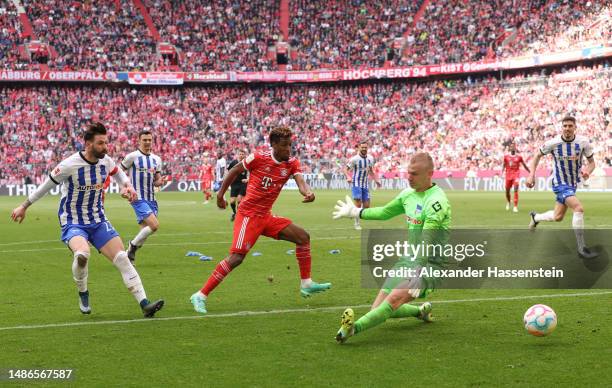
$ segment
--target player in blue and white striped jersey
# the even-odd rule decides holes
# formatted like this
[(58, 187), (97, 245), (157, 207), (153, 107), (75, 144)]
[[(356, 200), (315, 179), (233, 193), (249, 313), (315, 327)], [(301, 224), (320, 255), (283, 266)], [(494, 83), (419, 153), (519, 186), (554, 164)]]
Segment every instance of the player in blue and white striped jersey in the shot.
[(88, 263), (90, 255), (89, 242), (114, 264), (120, 272), (125, 285), (139, 303), (145, 317), (152, 317), (164, 304), (163, 300), (149, 302), (138, 273), (129, 260), (119, 235), (105, 216), (102, 198), (104, 189), (104, 180), (111, 175), (121, 187), (121, 196), (132, 201), (136, 199), (136, 194), (125, 173), (117, 168), (114, 161), (107, 155), (108, 142), (106, 129), (102, 123), (90, 124), (84, 134), (85, 147), (84, 151), (76, 153), (61, 162), (51, 172), (48, 179), (18, 207), (13, 210), (11, 219), (20, 223), (24, 220), (28, 207), (48, 193), (52, 189), (61, 183), (61, 197), (58, 216), (62, 231), (61, 239), (73, 253), (72, 273), (79, 292), (79, 308), (83, 314), (91, 313), (87, 281), (88, 277)]
[(144, 130), (138, 134), (138, 149), (128, 154), (121, 163), (121, 167), (131, 179), (133, 185), (137, 195), (137, 200), (132, 202), (132, 206), (136, 214), (137, 222), (140, 226), (140, 232), (128, 243), (128, 257), (134, 264), (136, 252), (144, 243), (149, 236), (157, 231), (159, 227), (158, 214), (158, 205), (155, 196), (155, 188), (162, 186), (164, 182), (161, 174), (162, 166), (162, 161), (160, 157), (151, 153), (152, 147), (153, 137), (150, 131)]
[[(363, 141), (358, 144), (358, 154), (349, 159), (347, 163), (347, 169), (346, 173), (348, 182), (351, 186), (352, 195), (355, 205), (359, 208), (370, 208), (369, 182), (370, 176), (380, 188), (380, 183), (377, 179), (374, 172), (374, 160), (371, 156), (367, 154), (368, 150), (368, 143)], [(361, 228), (358, 217), (355, 220), (355, 229), (360, 230)]]
[[(588, 179), (595, 169), (594, 152), (589, 140), (585, 137), (576, 135), (576, 119), (571, 116), (565, 116), (562, 120), (563, 131), (560, 137), (547, 141), (535, 154), (532, 160), (530, 174), (526, 183), (531, 189), (535, 184), (535, 174), (538, 163), (542, 156), (552, 154), (554, 161), (552, 179), (553, 191), (556, 196), (556, 203), (555, 208), (544, 213), (530, 212), (531, 220), (528, 228), (534, 231), (538, 223), (544, 221), (562, 221), (568, 208), (573, 209), (573, 216), (572, 225), (576, 235), (578, 252), (581, 257), (590, 259), (599, 256), (586, 247), (584, 239), (584, 208), (576, 196), (576, 188), (581, 179)], [(583, 157), (587, 160), (586, 167), (583, 167)]]

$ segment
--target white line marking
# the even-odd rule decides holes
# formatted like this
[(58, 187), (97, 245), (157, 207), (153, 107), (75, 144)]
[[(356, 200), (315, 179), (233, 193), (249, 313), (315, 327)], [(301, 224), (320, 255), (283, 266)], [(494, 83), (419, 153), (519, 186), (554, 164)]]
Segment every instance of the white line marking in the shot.
[[(183, 236), (201, 236), (206, 237), (207, 235), (222, 234), (231, 235), (233, 229), (229, 229), (225, 231), (190, 232), (156, 234), (150, 237), (153, 239), (158, 239), (166, 237)], [(505, 230), (507, 229), (516, 230), (527, 230), (520, 225), (454, 225), (453, 228), (474, 229), (490, 229), (497, 228)], [(4, 246), (23, 245), (45, 243), (55, 243), (61, 240), (58, 238), (51, 240), (19, 241), (7, 243), (0, 243), (0, 246)], [(336, 228), (307, 228), (308, 232), (320, 231), (341, 230), (352, 231), (355, 227), (338, 227)], [(588, 229), (605, 228), (612, 228), (612, 224), (601, 224), (597, 225), (593, 225)], [(386, 228), (368, 228), (371, 230), (388, 229)], [(16, 252), (14, 251), (0, 251), (1, 252)], [(559, 230), (570, 230), (569, 226), (568, 228)], [(360, 235), (358, 232), (356, 235)]]
[[(165, 233), (158, 235), (156, 234), (150, 237), (151, 238), (158, 239), (166, 237), (181, 236), (197, 236), (197, 235), (205, 237), (205, 236), (213, 234), (220, 234), (231, 235), (233, 232), (233, 228), (229, 228), (228, 230), (224, 231), (193, 232), (171, 233)], [(52, 243), (61, 242), (59, 238), (51, 240), (42, 240), (28, 241), (30, 240), (12, 242), (8, 243), (0, 243), (0, 247), (1, 246), (24, 245), (42, 243)], [(344, 228), (310, 228), (307, 230), (308, 232), (319, 231), (323, 231), (328, 232), (331, 230), (354, 230), (354, 227), (348, 227)], [(2, 251), (0, 252), (9, 252), (9, 251)], [(11, 253), (16, 251), (10, 251)]]
[[(233, 241), (208, 241), (206, 242), (177, 242), (173, 243), (169, 242), (165, 243), (147, 243), (146, 246), (176, 246), (205, 245), (224, 244), (231, 245)], [(0, 253), (32, 252), (44, 251), (59, 250), (67, 250), (66, 246), (62, 247), (29, 249), (15, 250), (1, 250)], [(361, 236), (336, 236), (334, 237), (313, 237), (311, 241), (326, 240), (342, 240), (359, 239)], [(283, 240), (265, 239), (257, 242), (258, 244), (265, 243), (278, 242)]]
[(34, 244), (45, 243), (56, 242), (60, 241), (59, 238), (58, 239), (50, 240), (43, 240), (25, 241), (21, 241), (6, 243), (0, 243), (0, 246), (4, 246), (21, 245)]
[[(79, 322), (50, 324), (26, 325), (7, 327), (0, 327), (0, 331), (19, 330), (82, 326), (105, 325), (131, 323), (150, 322), (184, 320), (234, 317), (286, 314), (291, 313), (338, 311), (344, 310), (347, 306), (331, 306), (327, 307), (288, 309), (283, 309), (263, 311), (244, 311), (229, 313), (214, 314), (187, 316), (167, 317), (148, 319), (116, 320), (91, 322)], [(475, 302), (502, 301), (522, 300), (544, 298), (555, 298), (604, 295), (612, 294), (612, 291), (602, 291), (598, 292), (593, 292), (558, 294), (551, 294), (520, 296), (484, 298), (446, 300), (430, 301), (434, 304), (465, 303)], [(366, 308), (371, 305), (356, 305), (352, 308)]]

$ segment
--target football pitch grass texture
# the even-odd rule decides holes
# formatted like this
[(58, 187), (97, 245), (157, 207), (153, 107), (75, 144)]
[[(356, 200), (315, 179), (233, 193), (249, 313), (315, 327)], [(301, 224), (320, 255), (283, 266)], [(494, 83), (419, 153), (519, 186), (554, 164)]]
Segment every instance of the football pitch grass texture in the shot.
[[(305, 300), (299, 296), (299, 273), (295, 257), (285, 252), (295, 246), (262, 237), (251, 252), (262, 252), (261, 256), (248, 255), (244, 263), (230, 274), (208, 299), (209, 315), (202, 317), (193, 311), (188, 297), (200, 287), (231, 245), (230, 210), (218, 211), (213, 203), (203, 206), (200, 193), (160, 193), (159, 198), (161, 228), (137, 254), (137, 267), (150, 299), (163, 297), (167, 304), (155, 319), (143, 320), (139, 307), (124, 287), (118, 271), (104, 257), (92, 251), (89, 268), (89, 285), (92, 315), (81, 315), (71, 269), (72, 256), (59, 240), (60, 231), (56, 216), (58, 197), (46, 197), (31, 207), (22, 226), (9, 221), (10, 212), (23, 198), (0, 197), (0, 261), (0, 368), (74, 369), (74, 379), (69, 382), (45, 382), (50, 385), (125, 386), (315, 386), (397, 386), (420, 385), (443, 386), (609, 386), (612, 363), (612, 290), (437, 290), (428, 298), (434, 305), (435, 322), (429, 325), (415, 319), (391, 320), (338, 346), (334, 340), (343, 308), (353, 306), (358, 317), (365, 313), (378, 291), (360, 288), (360, 235), (348, 220), (333, 221), (330, 214), (336, 200), (344, 197), (345, 191), (319, 191), (315, 203), (301, 204), (298, 192), (282, 192), (273, 212), (291, 218), (310, 232), (313, 257), (313, 280), (333, 282), (332, 290)], [(503, 193), (449, 192), (454, 227), (523, 228), (529, 223), (528, 210), (548, 211), (555, 204), (552, 193), (521, 193), (520, 214), (506, 213)], [(538, 303), (550, 305), (558, 314), (558, 327), (550, 337), (534, 338), (523, 329), (522, 316), (529, 306)], [(609, 194), (579, 193), (585, 209), (585, 227), (612, 229), (612, 208)], [(107, 215), (125, 242), (138, 231), (130, 205), (115, 194), (107, 197)], [(365, 228), (403, 228), (402, 216), (386, 222), (361, 222)], [(398, 192), (374, 191), (373, 205), (382, 205)], [(200, 262), (197, 257), (185, 257), (186, 251), (198, 251), (213, 258), (212, 262)], [(560, 224), (541, 224), (537, 227), (571, 227), (571, 215)], [(0, 380), (1, 385), (19, 385)], [(339, 248), (340, 254), (328, 253)]]

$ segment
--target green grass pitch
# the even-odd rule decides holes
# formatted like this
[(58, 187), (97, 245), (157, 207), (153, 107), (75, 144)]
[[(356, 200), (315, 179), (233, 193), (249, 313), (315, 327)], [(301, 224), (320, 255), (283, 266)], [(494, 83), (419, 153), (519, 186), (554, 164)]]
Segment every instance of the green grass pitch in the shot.
[[(350, 339), (344, 346), (333, 341), (343, 307), (354, 306), (358, 316), (366, 312), (377, 291), (360, 288), (359, 235), (348, 220), (332, 221), (330, 213), (335, 201), (345, 196), (341, 191), (318, 192), (316, 202), (303, 205), (297, 192), (283, 192), (273, 211), (292, 219), (311, 233), (314, 280), (334, 283), (331, 291), (303, 300), (299, 295), (299, 276), (295, 256), (285, 254), (292, 244), (261, 238), (253, 249), (263, 256), (248, 256), (242, 266), (235, 270), (208, 299), (209, 317), (197, 317), (188, 297), (200, 287), (229, 248), (231, 240), (230, 210), (220, 211), (213, 204), (203, 205), (200, 193), (163, 193), (159, 195), (161, 228), (138, 253), (137, 265), (150, 299), (164, 297), (167, 304), (154, 320), (142, 320), (138, 306), (124, 287), (117, 270), (100, 254), (91, 253), (89, 283), (93, 313), (84, 317), (78, 310), (76, 289), (71, 274), (71, 255), (60, 241), (56, 213), (58, 198), (46, 197), (31, 208), (22, 226), (9, 221), (10, 212), (23, 198), (0, 197), (0, 259), (0, 368), (74, 368), (74, 385), (93, 386), (420, 386), (609, 386), (612, 363), (612, 295), (609, 290), (438, 290), (428, 299), (433, 302), (436, 322), (429, 325), (415, 319), (393, 320)], [(548, 210), (555, 200), (551, 193), (521, 193), (520, 214), (506, 212), (502, 193), (450, 192), (454, 226), (527, 227), (529, 209)], [(552, 335), (541, 339), (528, 335), (522, 326), (523, 312), (534, 303), (546, 303), (556, 310), (560, 323)], [(609, 194), (581, 193), (587, 227), (611, 228), (612, 218)], [(138, 231), (130, 205), (116, 195), (109, 195), (106, 214), (126, 242)], [(366, 228), (402, 227), (402, 217), (386, 222), (361, 222)], [(396, 192), (374, 191), (372, 205), (381, 205), (393, 197)], [(190, 249), (214, 257), (213, 262), (200, 262), (197, 258), (184, 256)], [(341, 249), (341, 254), (329, 254), (331, 249)], [(569, 218), (561, 226), (571, 227)]]

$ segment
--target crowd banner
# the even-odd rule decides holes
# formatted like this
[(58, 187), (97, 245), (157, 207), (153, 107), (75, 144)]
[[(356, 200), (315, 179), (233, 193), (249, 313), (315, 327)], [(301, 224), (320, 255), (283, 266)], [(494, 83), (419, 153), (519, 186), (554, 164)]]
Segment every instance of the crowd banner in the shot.
[(0, 70), (0, 82), (114, 82), (118, 80), (118, 73), (110, 71), (106, 72), (90, 71), (26, 71)]
[[(179, 72), (174, 73), (164, 72), (127, 72), (128, 77), (127, 79), (129, 84), (134, 85), (182, 85), (185, 77), (185, 73)], [(120, 80), (124, 79), (124, 74), (120, 73)]]
[(72, 71), (28, 71), (6, 70), (0, 71), (0, 82), (127, 82), (132, 85), (182, 85), (186, 83), (208, 83), (212, 82), (249, 83), (306, 83), (385, 79), (408, 79), (434, 76), (464, 74), (529, 68), (568, 63), (590, 59), (612, 57), (612, 46), (600, 45), (566, 51), (533, 55), (490, 61), (401, 67), (373, 68), (364, 67), (351, 69), (300, 71), (226, 72), (213, 71), (209, 72), (122, 72)]
[[(504, 178), (499, 176), (466, 176), (459, 178), (455, 177), (441, 178), (434, 178), (434, 182), (446, 191), (472, 191), (503, 192), (505, 188)], [(302, 174), (305, 180), (315, 192), (323, 190), (343, 190), (350, 191), (350, 187), (344, 175), (338, 174)], [(585, 184), (579, 184), (578, 192), (612, 192), (612, 176), (591, 177)], [(180, 179), (169, 182), (161, 189), (165, 192), (200, 192), (202, 189), (200, 180)], [(0, 196), (25, 196), (34, 192), (37, 186), (33, 184), (8, 184), (0, 186)], [(384, 190), (399, 191), (410, 187), (406, 178), (382, 178), (381, 187), (377, 188), (372, 185), (371, 190)], [(541, 192), (552, 191), (552, 177), (546, 176), (538, 176), (533, 190)], [(298, 188), (294, 180), (289, 180), (285, 186), (284, 190), (297, 190)], [(528, 190), (525, 177), (520, 177), (519, 182), (519, 190), (524, 191)], [(119, 193), (119, 188), (116, 183), (112, 182), (108, 190), (109, 193)], [(48, 194), (55, 196), (61, 194), (59, 185)]]

